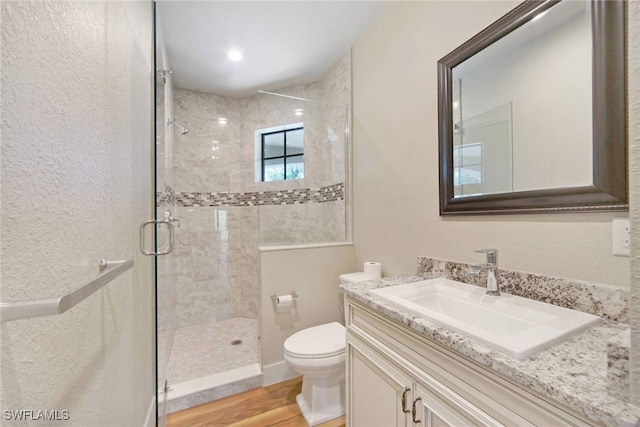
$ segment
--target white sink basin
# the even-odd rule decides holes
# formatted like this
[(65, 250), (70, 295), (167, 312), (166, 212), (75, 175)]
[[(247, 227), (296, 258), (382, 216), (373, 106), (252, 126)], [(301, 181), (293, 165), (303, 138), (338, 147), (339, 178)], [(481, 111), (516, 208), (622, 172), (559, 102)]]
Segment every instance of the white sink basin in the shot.
[(486, 289), (443, 278), (437, 278), (423, 281), (373, 290), (371, 292), (391, 304), (419, 316), (442, 325), (506, 354), (521, 360), (552, 345), (560, 342), (598, 322), (600, 318), (593, 315), (520, 297), (504, 294), (498, 297), (484, 295)]

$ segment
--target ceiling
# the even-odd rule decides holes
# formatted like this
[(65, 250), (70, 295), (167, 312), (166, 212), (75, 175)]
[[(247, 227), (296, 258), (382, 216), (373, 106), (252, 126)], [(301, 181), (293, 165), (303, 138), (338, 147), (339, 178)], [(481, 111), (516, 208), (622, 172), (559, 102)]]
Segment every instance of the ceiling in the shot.
[[(258, 90), (275, 90), (319, 80), (353, 44), (380, 14), (385, 6), (384, 1), (184, 1), (158, 0), (157, 5), (157, 26), (161, 34), (175, 87), (239, 98), (256, 94)], [(235, 63), (226, 56), (231, 48), (241, 50), (244, 59)]]

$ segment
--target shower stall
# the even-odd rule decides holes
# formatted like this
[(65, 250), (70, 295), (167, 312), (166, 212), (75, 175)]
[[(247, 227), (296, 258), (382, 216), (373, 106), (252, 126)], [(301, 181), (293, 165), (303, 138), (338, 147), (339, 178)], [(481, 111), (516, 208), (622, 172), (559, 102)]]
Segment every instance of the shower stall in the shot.
[[(245, 97), (236, 98), (175, 87), (169, 58), (164, 50), (161, 35), (157, 35), (156, 136), (156, 155), (157, 217), (172, 218), (175, 228), (175, 248), (169, 256), (158, 257), (158, 361), (159, 413), (176, 411), (262, 385), (260, 337), (260, 298), (270, 298), (260, 292), (259, 248), (263, 246), (345, 241), (346, 225), (346, 170), (351, 93), (351, 57), (349, 51), (318, 81)], [(288, 148), (284, 150), (273, 140), (288, 136)], [(289, 150), (289, 155), (274, 155), (265, 160), (267, 153)], [(166, 234), (159, 230), (159, 250), (166, 244), (161, 239)]]

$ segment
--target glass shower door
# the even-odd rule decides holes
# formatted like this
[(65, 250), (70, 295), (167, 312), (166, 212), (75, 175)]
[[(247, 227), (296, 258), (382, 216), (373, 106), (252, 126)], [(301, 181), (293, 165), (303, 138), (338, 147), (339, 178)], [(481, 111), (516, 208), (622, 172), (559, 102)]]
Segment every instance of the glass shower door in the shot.
[[(171, 74), (165, 50), (160, 24), (156, 22), (155, 30), (156, 34), (155, 95), (155, 167), (156, 179), (155, 183), (156, 211), (156, 219), (169, 221), (174, 226), (179, 226), (177, 208), (173, 191), (173, 128), (170, 124), (173, 116), (173, 92)], [(172, 253), (156, 257), (156, 318), (157, 350), (158, 426), (163, 427), (166, 423), (168, 394), (170, 390), (168, 383), (168, 365), (176, 328), (176, 276), (175, 257)], [(157, 250), (161, 251), (167, 248), (169, 236), (166, 223), (157, 225)]]

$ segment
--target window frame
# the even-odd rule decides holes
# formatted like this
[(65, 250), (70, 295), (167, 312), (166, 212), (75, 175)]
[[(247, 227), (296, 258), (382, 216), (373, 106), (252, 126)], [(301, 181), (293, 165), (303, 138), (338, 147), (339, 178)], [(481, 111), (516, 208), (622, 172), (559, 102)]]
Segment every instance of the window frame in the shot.
[[(300, 124), (299, 126), (292, 128), (288, 128), (286, 127), (283, 129), (265, 132), (260, 132), (260, 158), (261, 171), (260, 174), (261, 182), (275, 182), (273, 181), (265, 181), (265, 160), (283, 159), (284, 177), (283, 181), (287, 181), (287, 159), (295, 157), (304, 157), (304, 144), (303, 146), (302, 153), (290, 155), (287, 154), (287, 133), (302, 130), (303, 132), (303, 142), (304, 140), (304, 125)], [(283, 134), (283, 155), (267, 157), (265, 155), (265, 136), (274, 135), (277, 134)]]
[[(454, 166), (453, 164), (454, 176), (454, 187), (461, 187), (464, 185), (469, 185), (482, 184), (484, 181), (484, 140), (476, 142), (454, 146), (453, 150)], [(461, 176), (460, 171), (466, 167), (473, 167), (478, 165), (480, 168), (480, 181), (472, 184), (461, 182)], [(470, 148), (474, 148), (479, 146), (480, 150), (479, 162), (475, 163), (474, 162), (468, 163), (463, 162), (465, 157), (463, 151)], [(456, 171), (458, 180), (456, 183)]]

